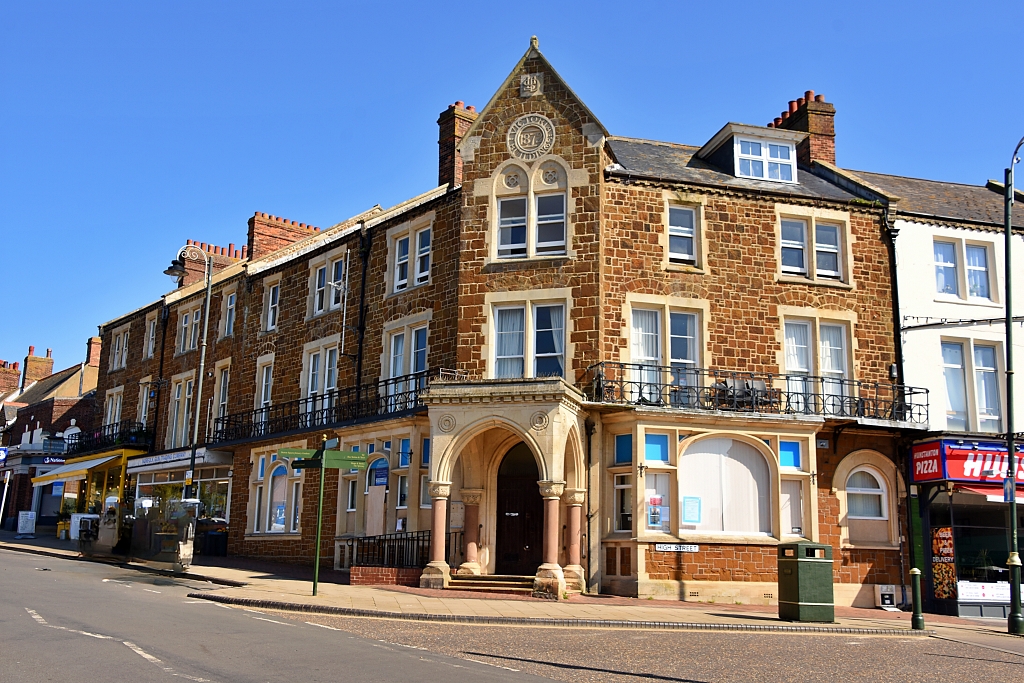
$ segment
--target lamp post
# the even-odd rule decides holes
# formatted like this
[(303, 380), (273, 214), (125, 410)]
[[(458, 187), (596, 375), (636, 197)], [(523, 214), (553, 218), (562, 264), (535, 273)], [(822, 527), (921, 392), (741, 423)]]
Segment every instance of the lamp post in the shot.
[(200, 256), (204, 259), (205, 279), (205, 290), (204, 319), (202, 333), (200, 340), (200, 351), (197, 381), (193, 407), (193, 417), (190, 450), (189, 473), (191, 477), (187, 479), (184, 489), (183, 499), (187, 500), (193, 498), (194, 485), (192, 483), (194, 476), (197, 446), (199, 435), (199, 421), (201, 408), (207, 343), (207, 339), (212, 283), (212, 257), (196, 245), (189, 244), (180, 249), (177, 257), (163, 273), (179, 279), (186, 275), (184, 259), (197, 260)]
[(1007, 563), (1010, 570), (1011, 607), (1008, 619), (1008, 633), (1020, 635), (1024, 634), (1024, 619), (1021, 602), (1021, 561), (1018, 553), (1016, 487), (1017, 460), (1014, 435), (1013, 368), (1012, 324), (1013, 320), (1011, 279), (1012, 269), (1012, 207), (1014, 200), (1014, 165), (1018, 162), (1017, 153), (1024, 144), (1023, 137), (1014, 150), (1009, 167), (1005, 171), (1004, 185), (1005, 243), (1005, 290), (1006, 402), (1006, 444), (1008, 451), (1007, 481), (1004, 481), (1004, 491), (1008, 491), (1010, 511), (1010, 551)]

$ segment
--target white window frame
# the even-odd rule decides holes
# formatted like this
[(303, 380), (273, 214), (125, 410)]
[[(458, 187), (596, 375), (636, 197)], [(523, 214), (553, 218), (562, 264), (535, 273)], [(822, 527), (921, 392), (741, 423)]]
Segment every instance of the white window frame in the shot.
[[(978, 430), (987, 433), (1001, 433), (1003, 426), (1002, 414), (1004, 405), (1002, 388), (999, 381), (1000, 349), (995, 343), (980, 343), (976, 340), (972, 346), (972, 362), (974, 366), (974, 383), (976, 403), (976, 409)], [(996, 396), (996, 413), (982, 413), (982, 393), (981, 374), (990, 374), (997, 389)], [(992, 366), (982, 365), (978, 358), (978, 348), (991, 349), (993, 357), (993, 362)], [(990, 432), (982, 423), (993, 421), (997, 422), (996, 428)]]
[(179, 326), (178, 349), (178, 353), (182, 354), (188, 351), (188, 341), (190, 325), (191, 311), (183, 309), (179, 313), (180, 324)]
[[(798, 173), (795, 145), (789, 142), (736, 135), (734, 141), (735, 175), (739, 177), (770, 182), (793, 184), (798, 182), (797, 171)], [(760, 155), (742, 152), (743, 143), (753, 143), (760, 146)], [(771, 146), (787, 149), (788, 159), (771, 156)], [(770, 177), (772, 164), (780, 165), (780, 178), (774, 178)], [(761, 162), (763, 174), (759, 175), (753, 174), (753, 163)], [(781, 166), (790, 167), (791, 179), (782, 178)], [(742, 161), (751, 162), (751, 173), (742, 173)]]
[(157, 329), (157, 319), (155, 314), (147, 318), (146, 323), (146, 358), (152, 358), (155, 353), (155, 341)]
[(420, 494), (419, 507), (422, 509), (427, 509), (432, 508), (432, 500), (429, 494), (429, 482), (430, 478), (428, 474), (422, 474), (420, 477)]
[(218, 369), (217, 385), (216, 386), (217, 395), (216, 399), (217, 403), (216, 417), (221, 418), (227, 416), (230, 385), (230, 365), (226, 365)]
[[(561, 256), (567, 254), (567, 237), (568, 223), (567, 218), (568, 192), (561, 191), (535, 194), (533, 205), (534, 212), (533, 242), (533, 251), (536, 256)], [(540, 242), (541, 225), (553, 225), (560, 222), (562, 226), (562, 238), (556, 241)], [(562, 201), (562, 212), (558, 214), (540, 214), (540, 204), (542, 199), (559, 196)]]
[(347, 495), (345, 512), (355, 512), (358, 498), (358, 486), (357, 480), (353, 478), (354, 479), (347, 479)]
[(192, 324), (190, 332), (188, 349), (189, 351), (197, 349), (199, 344), (201, 307), (193, 308), (192, 315)]
[(233, 328), (236, 316), (237, 298), (237, 291), (231, 291), (224, 294), (225, 300), (225, 317), (223, 337), (233, 336)]
[(119, 424), (121, 421), (123, 405), (123, 385), (107, 391), (104, 410), (103, 426), (110, 426)]
[(137, 412), (137, 421), (145, 427), (148, 423), (148, 417), (151, 401), (150, 393), (151, 387), (151, 375), (140, 379), (140, 388)]
[[(969, 299), (988, 302), (992, 302), (992, 282), (990, 265), (992, 260), (987, 245), (972, 243), (969, 242), (964, 244), (965, 256), (964, 262), (967, 288), (966, 292)], [(972, 293), (971, 278), (972, 272), (981, 272), (985, 283), (987, 294), (983, 296)], [(969, 257), (971, 249), (979, 250), (984, 254), (985, 264), (981, 267), (971, 265)]]
[(329, 260), (329, 264), (331, 276), (330, 299), (329, 310), (341, 309), (344, 297), (344, 284), (346, 275), (345, 270), (345, 262), (344, 258), (341, 257)]
[[(428, 227), (416, 232), (414, 241), (416, 249), (415, 256), (416, 261), (415, 266), (415, 285), (420, 285), (425, 284), (429, 281), (431, 269), (433, 239), (432, 228)], [(422, 243), (424, 237), (426, 240), (426, 247)]]
[(316, 268), (314, 272), (313, 287), (314, 285), (313, 298), (313, 315), (319, 315), (327, 310), (327, 266), (323, 265)]
[[(831, 409), (841, 408), (833, 403), (838, 399), (828, 397), (845, 397), (851, 382), (855, 379), (852, 372), (851, 341), (853, 337), (853, 323), (849, 321), (799, 315), (791, 315), (783, 313), (782, 318), (784, 372), (781, 374), (788, 376), (787, 390), (793, 394), (806, 394), (805, 398), (793, 397), (794, 405), (798, 410), (803, 410), (801, 401), (822, 400), (832, 400)], [(837, 369), (826, 370), (823, 358), (822, 327), (834, 327), (841, 328), (843, 365), (841, 371)], [(807, 331), (806, 361), (808, 367), (796, 367), (792, 363), (796, 355), (788, 344), (787, 326), (804, 326)], [(809, 377), (819, 378), (820, 384), (810, 384)], [(825, 409), (825, 406), (815, 406), (815, 409)]]
[(109, 371), (113, 371), (123, 369), (127, 366), (130, 324), (126, 324), (114, 330), (112, 334), (112, 351), (109, 360), (108, 367)]
[[(399, 474), (397, 479), (396, 488), (396, 509), (403, 510), (408, 509), (409, 495), (409, 489), (408, 485), (409, 477), (403, 474)], [(404, 494), (405, 502), (406, 503), (402, 504), (402, 498)]]
[(257, 394), (256, 396), (258, 408), (267, 408), (273, 405), (272, 399), (273, 385), (273, 374), (274, 364), (271, 360), (270, 362), (259, 364), (257, 371)]
[[(393, 291), (397, 292), (406, 290), (409, 286), (410, 274), (410, 251), (411, 247), (410, 243), (412, 239), (408, 233), (394, 238), (394, 250), (395, 258)], [(404, 243), (404, 254), (401, 248)]]
[[(779, 203), (776, 207), (776, 243), (775, 253), (777, 264), (776, 276), (779, 280), (803, 283), (810, 281), (818, 284), (848, 288), (853, 286), (853, 272), (849, 248), (853, 240), (850, 230), (850, 212), (831, 209), (806, 207)], [(799, 250), (802, 263), (800, 267), (784, 264), (784, 250)], [(784, 228), (787, 224), (800, 224), (800, 240), (784, 239)], [(834, 230), (836, 235), (836, 245), (817, 238), (819, 229)], [(820, 267), (818, 261), (832, 255), (836, 262), (836, 269)]]
[(267, 296), (267, 300), (266, 331), (276, 330), (279, 322), (280, 302), (280, 281), (269, 285)]
[[(525, 194), (508, 197), (502, 197), (497, 200), (497, 258), (504, 259), (529, 258), (530, 254), (529, 246), (530, 238), (529, 222), (530, 224), (529, 197)], [(501, 218), (503, 202), (522, 201), (525, 208), (521, 218), (517, 216), (507, 219)], [(507, 230), (513, 230), (517, 228), (522, 228), (524, 233), (524, 241), (502, 244), (502, 231)]]
[(797, 249), (801, 251), (803, 267), (790, 266), (784, 265), (780, 259), (780, 267), (783, 274), (808, 276), (810, 274), (809, 253), (810, 253), (808, 237), (811, 231), (810, 221), (800, 218), (795, 218), (783, 217), (781, 225), (784, 230), (785, 223), (800, 224), (802, 233), (802, 240), (798, 242), (793, 240), (788, 240), (782, 237), (782, 233), (780, 231), (780, 244), (782, 250), (790, 249), (793, 250)]
[[(938, 238), (933, 239), (932, 243), (933, 249), (932, 249), (936, 280), (936, 293), (940, 296), (957, 298), (961, 298), (960, 294), (961, 284), (960, 282), (961, 276), (959, 265), (960, 258), (957, 240)], [(953, 273), (953, 281), (956, 286), (956, 291), (951, 292), (945, 291), (939, 292), (937, 288), (938, 284), (937, 277), (939, 268), (946, 269), (951, 269)], [(937, 244), (947, 245), (952, 248), (953, 256), (953, 262), (939, 261), (936, 251)]]
[[(253, 455), (253, 466), (250, 477), (250, 494), (253, 507), (252, 525), (247, 529), (247, 534), (269, 537), (296, 536), (301, 533), (301, 524), (302, 486), (301, 471), (294, 470), (286, 460), (276, 457), (277, 448), (271, 451), (266, 451)], [(274, 472), (284, 466), (285, 511), (284, 516), (284, 528), (280, 530), (271, 530), (271, 521), (272, 488)]]
[[(816, 276), (836, 280), (841, 280), (843, 275), (843, 255), (842, 251), (844, 226), (824, 221), (814, 221), (814, 271)], [(820, 254), (835, 254), (837, 270), (824, 269), (819, 266), (819, 258)], [(819, 240), (819, 231), (822, 228), (835, 230), (836, 241), (834, 245)]]
[[(685, 265), (697, 265), (698, 243), (698, 212), (696, 207), (670, 204), (668, 208), (668, 259), (670, 263)], [(673, 212), (681, 212), (691, 215), (691, 227), (675, 226), (671, 223)], [(690, 240), (691, 248), (689, 253), (672, 251), (672, 237)]]
[[(847, 498), (847, 517), (851, 519), (881, 521), (887, 521), (889, 517), (889, 510), (888, 489), (886, 478), (879, 472), (872, 467), (866, 465), (862, 465), (855, 468), (847, 475), (844, 487)], [(850, 510), (849, 494), (879, 496), (882, 516), (878, 517), (854, 515)], [(848, 484), (851, 478), (859, 472), (865, 472), (874, 478), (879, 485), (879, 489), (850, 488)]]
[[(562, 377), (566, 376), (569, 357), (567, 348), (568, 330), (568, 315), (569, 307), (565, 301), (539, 299), (527, 302), (497, 304), (492, 307), (491, 326), (494, 341), (493, 352), (492, 376), (498, 379), (497, 370), (498, 360), (522, 358), (523, 368), (523, 377), (507, 377), (506, 379), (537, 378), (537, 358), (562, 355)], [(537, 308), (555, 306), (562, 308), (562, 354), (538, 354), (536, 350), (538, 329), (537, 318)], [(498, 356), (498, 334), (497, 323), (499, 311), (518, 310), (523, 313), (523, 356)]]
[[(632, 473), (613, 473), (613, 508), (612, 512), (613, 518), (613, 529), (617, 532), (631, 532), (633, 527), (633, 521), (635, 517), (635, 494), (633, 490), (633, 480)], [(624, 495), (622, 491), (628, 491), (630, 494), (630, 524), (629, 528), (622, 528), (620, 516), (620, 496)]]

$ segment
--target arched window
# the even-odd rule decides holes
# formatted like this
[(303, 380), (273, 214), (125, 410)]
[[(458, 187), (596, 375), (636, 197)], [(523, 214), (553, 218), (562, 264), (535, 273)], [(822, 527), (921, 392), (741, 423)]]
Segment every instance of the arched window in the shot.
[(867, 468), (859, 468), (851, 473), (847, 479), (846, 484), (848, 515), (852, 519), (884, 520), (888, 518), (888, 508), (883, 478), (877, 473)]
[(726, 438), (711, 438), (699, 441), (693, 445), (679, 458), (678, 469), (679, 478), (680, 524), (683, 530), (714, 533), (759, 534), (771, 534), (771, 519), (770, 470), (765, 457), (752, 446), (743, 442)]
[(368, 467), (364, 492), (369, 492), (369, 487), (373, 485), (387, 485), (389, 469), (389, 464), (387, 459), (382, 457), (372, 462)]
[(251, 522), (252, 533), (299, 533), (299, 515), (301, 508), (301, 471), (292, 471), (286, 462), (278, 459), (276, 453), (271, 453), (254, 457), (251, 479), (250, 499), (253, 504)]

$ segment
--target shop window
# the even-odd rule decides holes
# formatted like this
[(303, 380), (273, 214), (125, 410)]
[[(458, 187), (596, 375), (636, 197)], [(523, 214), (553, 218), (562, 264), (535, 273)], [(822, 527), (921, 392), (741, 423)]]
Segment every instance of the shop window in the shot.
[(411, 451), (411, 440), (403, 438), (399, 442), (399, 460), (398, 467), (409, 467)]
[(679, 496), (686, 509), (680, 522), (683, 529), (701, 532), (758, 535), (771, 533), (771, 482), (769, 466), (764, 456), (753, 446), (737, 440), (722, 438), (709, 438), (693, 443), (679, 459), (678, 470), (680, 492)]
[(632, 448), (632, 434), (615, 435), (615, 446), (614, 461), (616, 465), (625, 464), (631, 464), (633, 459)]
[(781, 483), (780, 509), (782, 526), (781, 531), (782, 535), (804, 536), (803, 522), (802, 481), (783, 479)]
[(400, 475), (397, 482), (398, 494), (397, 509), (404, 509), (408, 507), (408, 477), (404, 475)]
[(668, 473), (648, 473), (645, 477), (646, 527), (648, 531), (671, 533), (671, 501), (670, 477)]
[(252, 530), (256, 534), (266, 533), (270, 534), (297, 533), (299, 529), (299, 520), (301, 507), (301, 483), (299, 479), (300, 472), (291, 471), (286, 462), (277, 460), (275, 452), (269, 457), (265, 455), (259, 457), (251, 484), (251, 493), (254, 506), (253, 514), (254, 524)]
[(386, 458), (379, 458), (371, 463), (366, 471), (366, 480), (364, 489), (364, 493), (369, 493), (369, 486), (388, 486), (389, 464)]

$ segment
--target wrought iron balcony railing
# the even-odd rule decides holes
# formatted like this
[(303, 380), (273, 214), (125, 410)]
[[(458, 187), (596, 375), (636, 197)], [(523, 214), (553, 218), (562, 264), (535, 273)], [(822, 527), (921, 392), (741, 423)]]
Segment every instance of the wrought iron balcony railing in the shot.
[(67, 435), (65, 439), (67, 457), (74, 457), (106, 449), (118, 447), (128, 447), (149, 449), (152, 443), (153, 434), (141, 423), (126, 420), (108, 425), (95, 430)]
[(865, 418), (925, 425), (928, 421), (928, 389), (886, 383), (863, 382), (833, 377), (736, 372), (699, 368), (688, 366), (663, 366), (615, 362), (599, 362), (589, 367), (580, 385), (589, 400), (596, 402), (710, 411), (727, 411), (753, 413), (807, 415), (856, 419)]
[(331, 390), (322, 394), (216, 418), (210, 443), (218, 443), (256, 439), (277, 434), (393, 417), (413, 411), (423, 406), (421, 395), (427, 386), (427, 372), (424, 371), (365, 385), (359, 388), (353, 387)]

